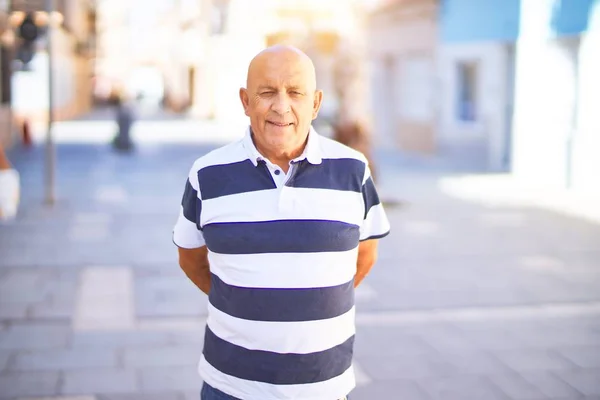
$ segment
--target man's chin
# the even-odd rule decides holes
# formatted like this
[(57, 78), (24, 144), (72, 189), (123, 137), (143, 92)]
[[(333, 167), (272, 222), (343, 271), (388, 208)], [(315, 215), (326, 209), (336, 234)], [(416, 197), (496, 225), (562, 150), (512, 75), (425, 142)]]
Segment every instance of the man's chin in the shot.
[(279, 141), (286, 142), (297, 135), (294, 129), (290, 128), (276, 129), (269, 128), (265, 131), (266, 137), (270, 138), (275, 141)]

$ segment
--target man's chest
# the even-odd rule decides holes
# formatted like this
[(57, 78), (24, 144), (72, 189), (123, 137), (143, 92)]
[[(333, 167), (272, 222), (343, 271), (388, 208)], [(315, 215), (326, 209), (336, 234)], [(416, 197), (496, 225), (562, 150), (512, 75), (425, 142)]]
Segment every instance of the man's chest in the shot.
[(364, 215), (364, 204), (361, 194), (355, 192), (308, 188), (284, 187), (269, 190), (253, 191), (220, 198), (203, 202), (201, 221), (201, 225), (206, 243), (211, 251), (226, 254), (329, 252), (350, 250), (358, 245), (360, 225)]

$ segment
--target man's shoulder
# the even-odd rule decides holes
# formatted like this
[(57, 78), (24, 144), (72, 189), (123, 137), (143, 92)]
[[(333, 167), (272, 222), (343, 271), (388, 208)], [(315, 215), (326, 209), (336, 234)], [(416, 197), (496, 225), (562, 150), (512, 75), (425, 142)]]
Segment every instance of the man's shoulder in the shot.
[(245, 160), (247, 156), (243, 148), (241, 139), (217, 148), (211, 151), (195, 160), (193, 168), (196, 172), (207, 167), (219, 165), (224, 165), (239, 162)]
[(357, 160), (367, 164), (367, 159), (363, 153), (339, 142), (330, 138), (325, 137), (320, 135), (319, 140), (320, 145), (323, 159), (333, 159), (348, 158)]

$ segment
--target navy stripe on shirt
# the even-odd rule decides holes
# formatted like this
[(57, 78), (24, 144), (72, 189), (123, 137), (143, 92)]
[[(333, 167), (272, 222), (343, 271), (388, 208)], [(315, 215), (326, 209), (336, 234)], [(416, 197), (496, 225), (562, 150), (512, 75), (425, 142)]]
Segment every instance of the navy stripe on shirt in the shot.
[(275, 189), (276, 186), (267, 167), (263, 162), (256, 166), (248, 159), (243, 161), (228, 164), (208, 166), (199, 170), (198, 174), (201, 196), (203, 200), (213, 199), (223, 196), (262, 190)]
[(199, 227), (200, 216), (202, 205), (201, 201), (198, 197), (198, 193), (193, 187), (188, 179), (186, 183), (182, 200), (183, 214), (185, 218), (191, 222), (195, 223)]
[(343, 374), (352, 364), (354, 335), (338, 346), (319, 352), (303, 354), (286, 353), (286, 354), (257, 350), (252, 350), (232, 344), (216, 336), (207, 325), (205, 336), (203, 353), (207, 362), (221, 372), (241, 379), (280, 385), (307, 384), (325, 381)]
[[(256, 166), (249, 160), (221, 165), (214, 165), (203, 168), (198, 171), (198, 176), (202, 200), (214, 199), (223, 196), (262, 190), (274, 189), (276, 186), (264, 162)], [(287, 186), (302, 188), (312, 188), (361, 192), (365, 166), (364, 162), (354, 159), (344, 158), (342, 159), (323, 159), (321, 165), (313, 165), (304, 160), (296, 164), (293, 174), (286, 183)]]
[(307, 321), (321, 320), (340, 316), (349, 311), (354, 305), (354, 280), (336, 286), (316, 288), (289, 289), (273, 288), (249, 288), (229, 285), (221, 280), (218, 276), (212, 273), (209, 301), (215, 308), (228, 315), (246, 320), (280, 322)]
[(315, 220), (278, 220), (274, 221), (248, 222), (215, 223), (209, 224), (203, 226), (204, 237), (206, 244), (210, 251), (223, 254), (293, 253), (324, 252), (346, 251), (354, 248), (358, 245), (360, 235), (359, 226), (337, 221)]
[(373, 181), (371, 177), (369, 177), (363, 186), (362, 190), (362, 194), (365, 206), (365, 211), (364, 218), (366, 219), (367, 215), (369, 211), (372, 207), (380, 204), (380, 200)]
[(299, 163), (296, 171), (286, 185), (299, 188), (310, 188), (361, 192), (362, 182), (365, 170), (365, 165), (362, 161), (355, 159), (344, 158), (340, 159), (323, 159), (321, 165), (313, 165), (305, 160)]

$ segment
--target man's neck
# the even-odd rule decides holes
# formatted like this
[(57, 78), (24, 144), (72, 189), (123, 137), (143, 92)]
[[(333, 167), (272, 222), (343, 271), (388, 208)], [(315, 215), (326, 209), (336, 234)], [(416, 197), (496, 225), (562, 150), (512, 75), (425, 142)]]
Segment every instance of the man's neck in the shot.
[(289, 165), (290, 161), (295, 159), (302, 155), (306, 148), (308, 141), (308, 135), (304, 143), (300, 148), (290, 151), (283, 150), (279, 151), (269, 151), (261, 147), (254, 138), (254, 134), (250, 134), (254, 145), (257, 150), (263, 157), (267, 159), (272, 163), (278, 166), (286, 173), (289, 169)]

